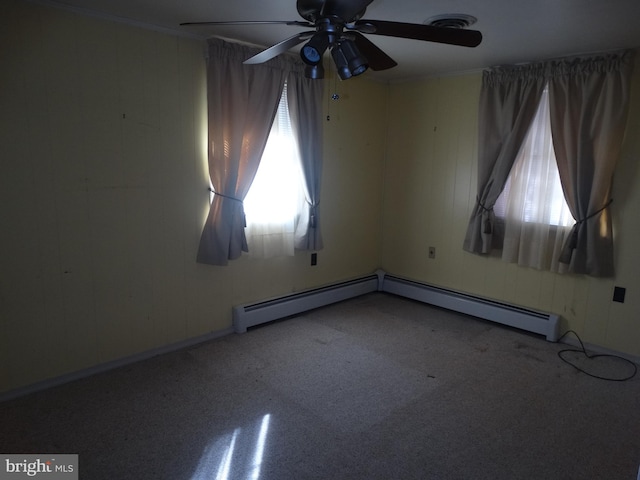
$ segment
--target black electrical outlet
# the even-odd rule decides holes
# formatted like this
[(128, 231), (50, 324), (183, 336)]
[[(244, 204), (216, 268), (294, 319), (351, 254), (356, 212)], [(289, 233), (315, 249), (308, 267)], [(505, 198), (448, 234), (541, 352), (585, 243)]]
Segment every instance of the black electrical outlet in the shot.
[(317, 253), (312, 253), (311, 256), (311, 266), (313, 266), (317, 265)]
[(616, 286), (615, 288), (614, 286), (613, 301), (615, 302), (624, 303), (626, 291), (626, 288)]

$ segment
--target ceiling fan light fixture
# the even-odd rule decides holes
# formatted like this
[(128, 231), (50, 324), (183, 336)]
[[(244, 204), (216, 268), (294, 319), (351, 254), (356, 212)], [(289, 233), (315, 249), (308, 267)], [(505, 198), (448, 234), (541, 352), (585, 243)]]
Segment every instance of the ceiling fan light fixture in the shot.
[(305, 65), (305, 77), (311, 79), (324, 79), (324, 69), (322, 63), (318, 63), (317, 65)]
[(316, 34), (301, 48), (300, 55), (303, 61), (308, 65), (314, 66), (321, 63), (322, 57), (328, 47), (329, 43), (328, 35)]
[(336, 44), (331, 50), (331, 52), (339, 77), (343, 80), (349, 79), (352, 75), (349, 69), (346, 59), (339, 46)]
[(362, 74), (368, 69), (368, 63), (365, 57), (360, 52), (355, 44), (352, 40), (343, 40), (332, 47), (331, 52), (340, 77), (343, 80)]

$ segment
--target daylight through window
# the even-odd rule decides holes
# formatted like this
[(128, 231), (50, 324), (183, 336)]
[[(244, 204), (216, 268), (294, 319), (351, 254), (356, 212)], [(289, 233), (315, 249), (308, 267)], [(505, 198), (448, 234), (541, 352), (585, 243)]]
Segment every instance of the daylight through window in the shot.
[(504, 218), (507, 224), (511, 221), (561, 226), (571, 226), (575, 222), (566, 203), (561, 184), (552, 142), (550, 123), (548, 88), (545, 88), (535, 117), (517, 157), (504, 189), (494, 207), (494, 212), (497, 217)]
[(250, 255), (266, 258), (283, 255), (294, 255), (294, 234), (295, 222), (304, 203), (303, 185), (297, 143), (292, 130), (287, 101), (287, 90), (285, 84), (278, 108), (256, 176), (244, 201), (244, 207), (247, 220), (246, 232)]

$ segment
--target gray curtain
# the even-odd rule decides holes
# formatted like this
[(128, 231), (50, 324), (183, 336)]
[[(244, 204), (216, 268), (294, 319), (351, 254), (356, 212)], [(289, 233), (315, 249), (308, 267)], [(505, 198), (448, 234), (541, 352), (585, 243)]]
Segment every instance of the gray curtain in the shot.
[(464, 250), (474, 253), (489, 253), (492, 248), (501, 247), (504, 232), (496, 231), (493, 207), (505, 184), (519, 150), (534, 116), (545, 85), (544, 65), (533, 64), (519, 67), (498, 67), (485, 71), (483, 75), (479, 106), (479, 139), (477, 193), (476, 204), (469, 222), (463, 246)]
[(225, 265), (248, 250), (244, 229), (245, 223), (243, 203), (257, 170), (279, 102), (285, 79), (292, 63), (284, 54), (262, 65), (243, 65), (243, 61), (259, 51), (253, 48), (212, 38), (209, 42), (207, 71), (208, 117), (208, 159), (210, 180), (215, 192), (201, 237), (197, 257), (197, 262), (218, 265)]
[(549, 85), (551, 125), (554, 147), (565, 198), (576, 223), (563, 249), (560, 261), (569, 264), (569, 272), (608, 277), (614, 275), (612, 226), (610, 210), (612, 177), (620, 152), (626, 124), (633, 53), (629, 51), (592, 58), (580, 58), (550, 63)]
[(305, 194), (307, 205), (297, 222), (294, 236), (296, 249), (303, 250), (319, 250), (323, 248), (323, 244), (320, 226), (319, 209), (323, 151), (322, 124), (322, 112), (323, 82), (319, 80), (313, 80), (305, 78), (301, 71), (291, 73), (287, 81), (287, 96), (292, 128), (298, 141), (302, 172), (305, 180)]

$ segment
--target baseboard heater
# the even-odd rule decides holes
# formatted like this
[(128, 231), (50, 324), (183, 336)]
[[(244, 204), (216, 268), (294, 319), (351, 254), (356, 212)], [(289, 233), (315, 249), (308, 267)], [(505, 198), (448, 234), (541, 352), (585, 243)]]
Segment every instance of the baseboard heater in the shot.
[(557, 342), (559, 335), (559, 315), (541, 312), (453, 291), (388, 275), (385, 275), (381, 290), (387, 292), (429, 304), (520, 329), (545, 336), (548, 341)]
[(380, 270), (374, 275), (315, 289), (304, 291), (269, 300), (233, 308), (233, 328), (236, 333), (244, 333), (251, 327), (297, 314), (320, 307), (376, 291), (382, 291), (472, 316), (545, 336), (548, 341), (557, 342), (559, 335), (559, 319), (557, 315), (537, 311), (503, 303), (389, 275)]
[(324, 287), (303, 291), (269, 300), (247, 305), (233, 307), (233, 328), (236, 333), (244, 333), (249, 328), (261, 324), (284, 318), (327, 305), (345, 300), (378, 290), (379, 275), (372, 275), (358, 279), (339, 283)]

